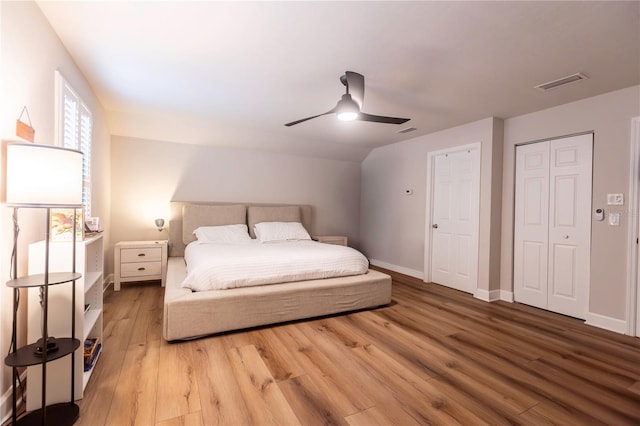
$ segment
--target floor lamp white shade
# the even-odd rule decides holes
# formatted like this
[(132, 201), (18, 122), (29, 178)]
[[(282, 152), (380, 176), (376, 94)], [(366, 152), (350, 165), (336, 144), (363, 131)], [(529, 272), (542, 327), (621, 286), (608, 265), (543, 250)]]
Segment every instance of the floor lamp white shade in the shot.
[(81, 151), (49, 145), (44, 145), (20, 143), (8, 143), (6, 159), (6, 202), (8, 207), (82, 207), (83, 170), (83, 155)]

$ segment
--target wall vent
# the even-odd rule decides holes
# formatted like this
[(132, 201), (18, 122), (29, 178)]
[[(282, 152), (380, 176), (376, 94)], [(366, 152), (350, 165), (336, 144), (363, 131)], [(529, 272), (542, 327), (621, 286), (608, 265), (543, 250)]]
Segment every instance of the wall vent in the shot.
[(572, 75), (571, 75), (552, 81), (535, 86), (535, 88), (542, 91), (546, 91), (552, 89), (568, 84), (583, 80), (589, 77), (582, 73), (577, 73)]
[(418, 129), (414, 127), (410, 127), (397, 131), (397, 133), (401, 134), (413, 132), (414, 131)]

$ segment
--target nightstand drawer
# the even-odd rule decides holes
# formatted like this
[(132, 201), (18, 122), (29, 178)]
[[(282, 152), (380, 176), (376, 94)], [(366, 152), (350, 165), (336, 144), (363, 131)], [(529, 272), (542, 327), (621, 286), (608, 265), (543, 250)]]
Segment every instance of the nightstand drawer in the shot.
[(341, 236), (333, 235), (331, 236), (314, 236), (315, 239), (319, 242), (327, 244), (331, 244), (338, 245), (347, 246), (348, 242), (346, 236)]
[(154, 247), (150, 248), (141, 248), (121, 249), (121, 263), (138, 262), (143, 262), (162, 261), (162, 251), (161, 247)]
[(161, 270), (162, 263), (159, 261), (155, 262), (146, 262), (124, 263), (121, 266), (121, 277), (134, 277), (154, 275), (160, 275), (162, 271)]

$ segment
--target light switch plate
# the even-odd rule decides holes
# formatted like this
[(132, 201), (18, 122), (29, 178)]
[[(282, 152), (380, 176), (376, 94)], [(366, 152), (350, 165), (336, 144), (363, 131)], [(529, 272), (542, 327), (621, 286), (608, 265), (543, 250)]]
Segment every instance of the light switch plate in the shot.
[(624, 203), (624, 197), (622, 193), (611, 193), (607, 194), (607, 204), (610, 205), (623, 205)]

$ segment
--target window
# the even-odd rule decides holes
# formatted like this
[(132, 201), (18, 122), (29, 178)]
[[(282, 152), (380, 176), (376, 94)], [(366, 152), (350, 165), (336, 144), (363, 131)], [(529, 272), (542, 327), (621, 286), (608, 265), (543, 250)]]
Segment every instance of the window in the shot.
[(83, 153), (83, 204), (85, 217), (91, 217), (91, 169), (92, 119), (91, 111), (60, 73), (56, 70), (56, 123), (57, 127), (56, 136), (56, 145), (79, 150)]

